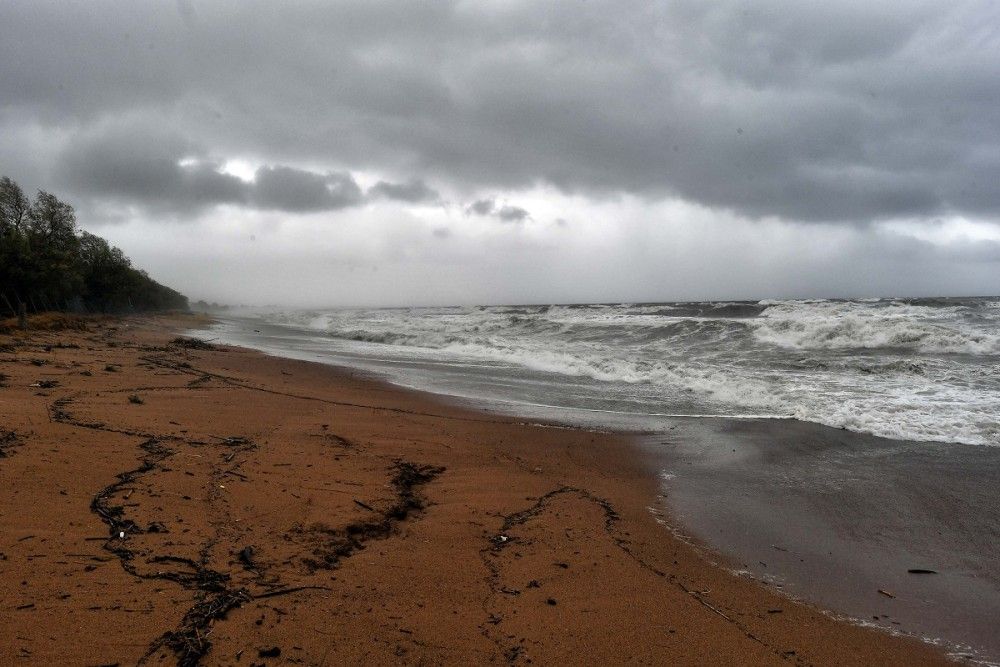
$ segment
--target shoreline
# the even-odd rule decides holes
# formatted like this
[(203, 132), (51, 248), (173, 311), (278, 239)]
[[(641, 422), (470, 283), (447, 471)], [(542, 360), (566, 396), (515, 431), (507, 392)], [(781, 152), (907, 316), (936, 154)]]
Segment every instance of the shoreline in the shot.
[(945, 650), (949, 656), (994, 665), (1000, 650), (990, 619), (1000, 614), (999, 551), (989, 537), (1000, 532), (1000, 502), (990, 494), (1000, 483), (1000, 449), (972, 445), (891, 439), (794, 419), (748, 418), (719, 414), (697, 418), (577, 406), (580, 389), (572, 378), (567, 386), (548, 378), (506, 370), (436, 360), (424, 365), (418, 356), (397, 355), (393, 349), (358, 351), (312, 339), (310, 331), (242, 318), (224, 317), (189, 334), (278, 356), (319, 362), (365, 374), (394, 386), (425, 392), (450, 404), (501, 415), (623, 434), (639, 444), (651, 459), (673, 523), (733, 564), (732, 571), (758, 579), (793, 597), (859, 624), (920, 638)]
[[(533, 424), (449, 404), (437, 396), (398, 387), (324, 364), (273, 357), (244, 348), (194, 349), (168, 343), (186, 325), (179, 319), (136, 318), (90, 325), (87, 332), (36, 333), (0, 356), (8, 387), (0, 388), (5, 427), (15, 434), (0, 463), (0, 535), (0, 646), (22, 663), (130, 663), (194, 657), (207, 664), (298, 659), (308, 664), (348, 662), (580, 662), (608, 662), (882, 664), (944, 664), (945, 656), (925, 643), (848, 624), (717, 566), (658, 523), (650, 509), (660, 493), (655, 466), (628, 436)], [(108, 625), (131, 628), (126, 637), (105, 632)]]

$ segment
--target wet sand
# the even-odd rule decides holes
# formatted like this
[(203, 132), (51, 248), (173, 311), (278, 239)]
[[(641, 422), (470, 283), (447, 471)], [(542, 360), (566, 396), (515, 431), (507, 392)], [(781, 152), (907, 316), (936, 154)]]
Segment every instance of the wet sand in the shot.
[(0, 653), (4, 664), (353, 664), (358, 663), (943, 664), (943, 654), (920, 642), (842, 623), (807, 605), (794, 603), (756, 581), (732, 575), (660, 525), (658, 467), (637, 443), (622, 436), (542, 425), (480, 413), (320, 364), (276, 358), (240, 348), (201, 349), (169, 343), (185, 323), (174, 318), (93, 323), (83, 332), (34, 333), (25, 339), (0, 336), (0, 502)]

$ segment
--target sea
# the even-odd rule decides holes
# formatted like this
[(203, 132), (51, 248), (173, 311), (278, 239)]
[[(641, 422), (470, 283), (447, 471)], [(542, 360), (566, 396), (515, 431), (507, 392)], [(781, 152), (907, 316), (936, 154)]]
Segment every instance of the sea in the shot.
[(201, 336), (285, 356), (356, 368), (396, 384), (445, 395), (489, 410), (581, 426), (633, 431), (661, 463), (660, 476), (675, 529), (723, 554), (737, 574), (751, 576), (859, 622), (941, 643), (959, 659), (984, 665), (1000, 662), (1000, 639), (995, 631), (1000, 601), (1000, 297), (967, 298), (885, 298), (436, 307), (416, 308), (246, 309), (224, 314)]

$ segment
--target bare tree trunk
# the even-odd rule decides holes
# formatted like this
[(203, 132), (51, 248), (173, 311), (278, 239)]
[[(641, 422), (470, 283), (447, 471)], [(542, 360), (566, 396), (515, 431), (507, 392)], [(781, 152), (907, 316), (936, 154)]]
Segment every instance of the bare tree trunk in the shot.
[(23, 302), (19, 302), (18, 323), (20, 330), (27, 330), (27, 325), (26, 306)]
[(11, 312), (12, 316), (17, 317), (19, 312), (16, 310), (8, 299), (5, 292), (2, 293), (0, 293), (3, 297), (4, 302), (6, 303)]

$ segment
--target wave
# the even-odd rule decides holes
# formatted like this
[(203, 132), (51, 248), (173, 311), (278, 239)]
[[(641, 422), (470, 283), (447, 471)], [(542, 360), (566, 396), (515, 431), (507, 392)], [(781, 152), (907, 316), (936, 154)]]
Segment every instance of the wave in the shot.
[(845, 401), (821, 406), (803, 405), (797, 406), (792, 413), (795, 418), (837, 428), (893, 439), (923, 441), (948, 442), (971, 445), (1000, 445), (1000, 426), (997, 422), (995, 409), (992, 405), (964, 406), (960, 409), (948, 410), (931, 410), (915, 405), (906, 410), (892, 403), (874, 404), (868, 401)]
[[(549, 373), (587, 378), (612, 384), (647, 385), (660, 391), (658, 395), (667, 404), (683, 401), (693, 406), (712, 405), (716, 416), (735, 413), (773, 417), (783, 416), (888, 438), (927, 441), (947, 441), (973, 445), (1000, 444), (1000, 427), (996, 415), (996, 405), (1000, 405), (1000, 393), (936, 388), (937, 378), (927, 378), (927, 365), (900, 360), (882, 363), (856, 363), (859, 373), (870, 376), (867, 381), (857, 375), (841, 373), (837, 377), (783, 378), (764, 373), (693, 363), (655, 363), (573, 355), (541, 350), (534, 351), (455, 345), (453, 352)], [(816, 391), (825, 384), (825, 392)]]
[(757, 341), (795, 350), (833, 350), (868, 349), (907, 350), (930, 354), (1000, 354), (1000, 335), (991, 331), (970, 326), (952, 312), (942, 313), (940, 308), (928, 313), (929, 307), (904, 304), (865, 308), (850, 304), (827, 303), (812, 305), (783, 303), (769, 306), (753, 324), (753, 332)]
[(370, 358), (419, 363), (451, 364), (481, 374), (486, 387), (500, 374), (511, 387), (522, 381), (564, 392), (581, 406), (628, 404), (648, 413), (746, 414), (781, 415), (887, 437), (1000, 445), (995, 406), (1000, 405), (1000, 302), (996, 300), (913, 299), (833, 300), (550, 306), (302, 311), (261, 314), (264, 319), (308, 333), (313, 344), (324, 339), (334, 348)]
[(635, 310), (637, 314), (656, 315), (671, 317), (724, 318), (751, 318), (759, 316), (768, 306), (764, 304), (745, 302), (732, 302), (718, 303), (706, 302), (704, 303), (688, 303), (641, 308)]

